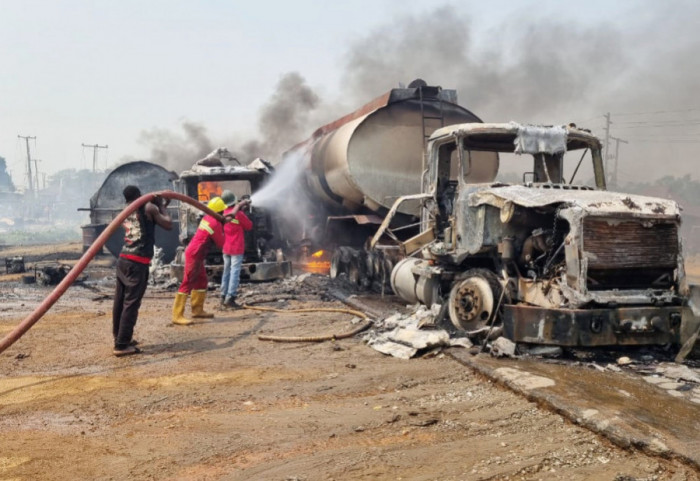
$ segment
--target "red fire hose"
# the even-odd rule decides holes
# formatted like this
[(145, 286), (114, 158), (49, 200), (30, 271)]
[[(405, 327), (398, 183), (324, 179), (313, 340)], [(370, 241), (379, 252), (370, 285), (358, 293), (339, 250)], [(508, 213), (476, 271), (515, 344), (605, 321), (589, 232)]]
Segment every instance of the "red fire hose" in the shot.
[(158, 196), (184, 202), (214, 217), (223, 222), (223, 217), (213, 211), (200, 202), (185, 195), (170, 191), (160, 191), (141, 196), (126, 207), (107, 227), (83, 255), (66, 276), (33, 312), (29, 315), (0, 341), (0, 353), (3, 352), (27, 332), (53, 305), (65, 292), (116, 230), (130, 214), (146, 203), (153, 200)]

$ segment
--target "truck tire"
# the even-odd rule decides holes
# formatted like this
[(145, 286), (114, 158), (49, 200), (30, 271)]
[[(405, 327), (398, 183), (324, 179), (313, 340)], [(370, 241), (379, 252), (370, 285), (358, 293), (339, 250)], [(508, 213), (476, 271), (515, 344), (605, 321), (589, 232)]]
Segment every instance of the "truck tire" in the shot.
[(456, 329), (464, 331), (473, 331), (487, 326), (493, 316), (498, 314), (494, 313), (500, 298), (502, 288), (497, 275), (486, 269), (472, 269), (467, 271), (452, 285), (448, 299), (448, 310), (450, 321)]

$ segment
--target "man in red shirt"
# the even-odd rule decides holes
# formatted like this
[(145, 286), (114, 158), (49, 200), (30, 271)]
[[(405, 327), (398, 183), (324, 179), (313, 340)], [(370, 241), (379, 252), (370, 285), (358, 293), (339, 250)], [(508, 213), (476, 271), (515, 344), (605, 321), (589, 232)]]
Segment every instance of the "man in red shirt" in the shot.
[[(172, 323), (180, 325), (187, 325), (192, 324), (191, 320), (184, 317), (184, 313), (187, 297), (191, 293), (192, 318), (210, 318), (214, 315), (203, 310), (208, 282), (205, 265), (206, 256), (212, 243), (216, 244), (220, 249), (223, 245), (224, 239), (223, 225), (211, 215), (205, 215), (201, 221), (195, 234), (185, 250), (185, 257), (184, 276), (175, 298), (172, 315)], [(225, 210), (226, 205), (220, 197), (215, 197), (208, 202), (207, 206), (216, 213), (220, 213)]]
[(235, 300), (238, 288), (241, 268), (243, 261), (245, 246), (244, 232), (252, 229), (253, 224), (242, 210), (245, 206), (249, 205), (250, 200), (246, 199), (236, 203), (236, 195), (229, 191), (224, 191), (221, 198), (229, 201), (225, 202), (229, 207), (223, 212), (228, 221), (224, 226), (225, 239), (223, 248), (224, 268), (221, 286), (221, 297), (222, 305), (235, 309), (240, 307)]

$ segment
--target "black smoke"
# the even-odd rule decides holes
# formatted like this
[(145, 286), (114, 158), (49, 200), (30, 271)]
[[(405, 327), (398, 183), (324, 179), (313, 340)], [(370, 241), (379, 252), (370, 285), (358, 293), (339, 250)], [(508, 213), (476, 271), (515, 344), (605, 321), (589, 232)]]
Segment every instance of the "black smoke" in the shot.
[(185, 170), (193, 165), (193, 163), (202, 158), (219, 146), (208, 137), (206, 127), (199, 123), (184, 120), (181, 124), (182, 132), (174, 132), (168, 129), (156, 128), (140, 132), (139, 143), (147, 146), (150, 150), (149, 161), (160, 165), (168, 169), (178, 172)]

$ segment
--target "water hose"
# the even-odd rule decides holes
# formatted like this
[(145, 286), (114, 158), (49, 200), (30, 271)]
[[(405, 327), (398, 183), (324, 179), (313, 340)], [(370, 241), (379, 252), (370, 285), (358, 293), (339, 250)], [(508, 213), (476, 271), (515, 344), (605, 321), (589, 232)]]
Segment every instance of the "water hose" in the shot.
[(287, 337), (277, 336), (259, 335), (258, 339), (264, 341), (287, 342), (321, 342), (349, 338), (363, 331), (371, 326), (372, 322), (367, 315), (362, 312), (350, 309), (332, 308), (313, 308), (291, 309), (280, 309), (246, 305), (242, 305), (246, 309), (270, 312), (287, 313), (320, 312), (331, 312), (352, 314), (367, 321), (351, 331), (341, 334), (332, 334), (316, 336), (298, 337)]
[(184, 202), (214, 217), (221, 222), (224, 222), (224, 218), (210, 209), (200, 202), (185, 195), (171, 191), (166, 190), (143, 195), (129, 204), (125, 208), (106, 228), (87, 250), (66, 276), (35, 310), (31, 313), (11, 331), (0, 340), (0, 353), (2, 353), (26, 333), (55, 303), (61, 297), (113, 234), (122, 224), (127, 217), (143, 205), (160, 197)]

